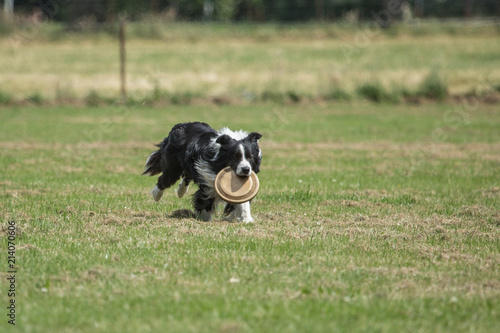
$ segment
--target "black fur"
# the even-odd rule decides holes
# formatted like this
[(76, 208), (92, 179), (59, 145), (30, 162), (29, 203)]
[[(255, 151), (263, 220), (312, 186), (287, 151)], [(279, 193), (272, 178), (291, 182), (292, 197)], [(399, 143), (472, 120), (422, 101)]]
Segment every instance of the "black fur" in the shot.
[[(218, 172), (228, 166), (242, 175), (249, 176), (252, 170), (256, 173), (260, 172), (261, 156), (258, 140), (263, 136), (255, 131), (247, 135), (245, 132), (234, 132), (224, 129), (218, 132), (205, 123), (197, 122), (176, 124), (163, 142), (157, 145), (160, 149), (151, 154), (146, 164), (144, 173), (151, 176), (162, 173), (157, 182), (158, 189), (162, 191), (173, 185), (182, 177), (185, 187), (192, 181), (198, 185), (199, 189), (193, 196), (193, 203), (195, 211), (198, 215), (205, 211), (212, 213), (215, 209), (215, 205), (218, 198), (213, 188), (213, 180)], [(225, 213), (229, 214), (235, 209), (234, 205), (228, 204), (225, 209)], [(242, 147), (246, 155), (242, 157)]]

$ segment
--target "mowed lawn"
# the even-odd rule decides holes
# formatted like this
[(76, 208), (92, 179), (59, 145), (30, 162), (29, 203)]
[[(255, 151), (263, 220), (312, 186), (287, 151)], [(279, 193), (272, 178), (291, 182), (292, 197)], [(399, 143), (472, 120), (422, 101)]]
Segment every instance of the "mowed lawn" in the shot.
[[(7, 221), (16, 222), (16, 329), (20, 332), (404, 332), (496, 332), (500, 323), (500, 116), (498, 105), (474, 104), (385, 105), (356, 102), (319, 105), (175, 106), (164, 108), (117, 107), (90, 108), (76, 107), (5, 107), (0, 110), (0, 121), (1, 295), (3, 313), (7, 306)], [(148, 195), (156, 179), (140, 175), (146, 158), (175, 123), (195, 120), (206, 121), (217, 128), (224, 126), (262, 132), (261, 146), (264, 156), (260, 177), (261, 189), (253, 204), (254, 224), (223, 223), (219, 216), (210, 224), (187, 218), (170, 217), (176, 211), (191, 208), (190, 199), (178, 199), (171, 188), (158, 204)], [(0, 327), (9, 327), (4, 313)]]

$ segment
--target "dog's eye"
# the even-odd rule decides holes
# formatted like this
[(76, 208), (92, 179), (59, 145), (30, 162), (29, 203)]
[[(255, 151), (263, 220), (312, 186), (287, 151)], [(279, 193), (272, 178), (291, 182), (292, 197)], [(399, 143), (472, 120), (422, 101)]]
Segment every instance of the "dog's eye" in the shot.
[(235, 156), (237, 159), (241, 159), (242, 155), (241, 152), (237, 152), (235, 155)]

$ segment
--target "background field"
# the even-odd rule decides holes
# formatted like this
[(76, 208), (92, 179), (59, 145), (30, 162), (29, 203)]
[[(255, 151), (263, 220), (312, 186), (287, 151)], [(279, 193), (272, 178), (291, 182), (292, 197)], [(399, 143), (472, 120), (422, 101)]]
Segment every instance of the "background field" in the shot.
[[(498, 83), (498, 35), (494, 27), (470, 27), (458, 35), (453, 28), (387, 30), (371, 39), (366, 47), (354, 48), (353, 58), (343, 58), (342, 45), (352, 45), (361, 30), (332, 26), (279, 27), (270, 25), (233, 30), (215, 25), (173, 25), (171, 30), (149, 25), (134, 27), (129, 46), (130, 92), (135, 103), (117, 104), (116, 42), (106, 34), (62, 36), (44, 26), (35, 38), (16, 44), (9, 38), (0, 39), (0, 59), (10, 59), (0, 64), (0, 91), (15, 101), (0, 102), (0, 236), (1, 240), (0, 299), (7, 307), (7, 220), (17, 221), (17, 332), (374, 332), (496, 332), (500, 323), (500, 115), (498, 103), (481, 98), (481, 91), (494, 91)], [(146, 158), (175, 123), (194, 120), (205, 121), (214, 126), (262, 132), (261, 146), (264, 156), (260, 178), (261, 190), (253, 203), (254, 224), (199, 221), (172, 217), (173, 212), (192, 208), (189, 199), (178, 199), (172, 189), (156, 204), (148, 194), (156, 179), (140, 175)], [(338, 88), (353, 92), (364, 80), (415, 89), (431, 70), (438, 69), (452, 92), (478, 92), (443, 102), (372, 103), (356, 98), (344, 102), (313, 98)], [(309, 100), (263, 99), (251, 97), (290, 91), (312, 96)], [(238, 101), (227, 105), (214, 103), (205, 96), (231, 96)], [(171, 95), (161, 106), (147, 102), (157, 93)], [(171, 96), (201, 96), (179, 106)], [(92, 89), (99, 95), (89, 102)], [(149, 41), (137, 38), (149, 34)], [(5, 315), (0, 327), (7, 327)]]
[[(366, 84), (378, 84), (395, 96), (391, 100), (414, 94), (430, 73), (437, 73), (442, 78), (450, 95), (465, 95), (480, 96), (500, 89), (500, 69), (498, 57), (500, 50), (499, 27), (493, 23), (454, 23), (440, 24), (428, 22), (382, 30), (371, 25), (307, 24), (291, 26), (272, 25), (162, 24), (148, 21), (141, 23), (131, 23), (128, 27), (127, 56), (128, 88), (130, 97), (141, 102), (160, 99), (171, 100), (174, 104), (197, 98), (218, 98), (224, 101), (253, 102), (257, 100), (302, 99), (344, 99), (356, 94), (359, 88)], [(62, 27), (55, 25), (41, 25), (12, 32), (0, 41), (0, 92), (14, 100), (25, 99), (35, 101), (83, 99), (89, 95), (116, 99), (119, 88), (119, 59), (116, 32), (92, 34), (63, 34)]]

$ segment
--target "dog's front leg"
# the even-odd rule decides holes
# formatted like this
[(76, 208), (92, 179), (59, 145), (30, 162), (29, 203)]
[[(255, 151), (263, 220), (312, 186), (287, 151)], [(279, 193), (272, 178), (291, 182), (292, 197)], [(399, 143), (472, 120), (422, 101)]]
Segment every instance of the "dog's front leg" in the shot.
[(204, 189), (200, 187), (200, 189), (194, 194), (193, 199), (193, 203), (196, 217), (201, 220), (207, 222), (212, 220), (212, 216), (214, 212), (215, 208), (215, 200), (212, 198), (207, 198), (205, 194)]
[(240, 212), (241, 212), (240, 216), (238, 217), (238, 221), (246, 223), (254, 222), (254, 220), (251, 215), (251, 209), (250, 211), (251, 204), (250, 206), (250, 201), (249, 201), (242, 204), (240, 204), (241, 208)]
[(250, 202), (251, 201), (240, 204), (231, 204), (227, 206), (225, 211), (227, 214), (227, 218), (226, 216), (225, 220), (230, 221), (237, 220), (235, 221), (247, 223), (254, 222), (254, 220), (251, 215), (250, 206)]
[(212, 211), (202, 210), (200, 211), (196, 210), (195, 213), (196, 217), (200, 220), (206, 222), (208, 222), (212, 220)]

